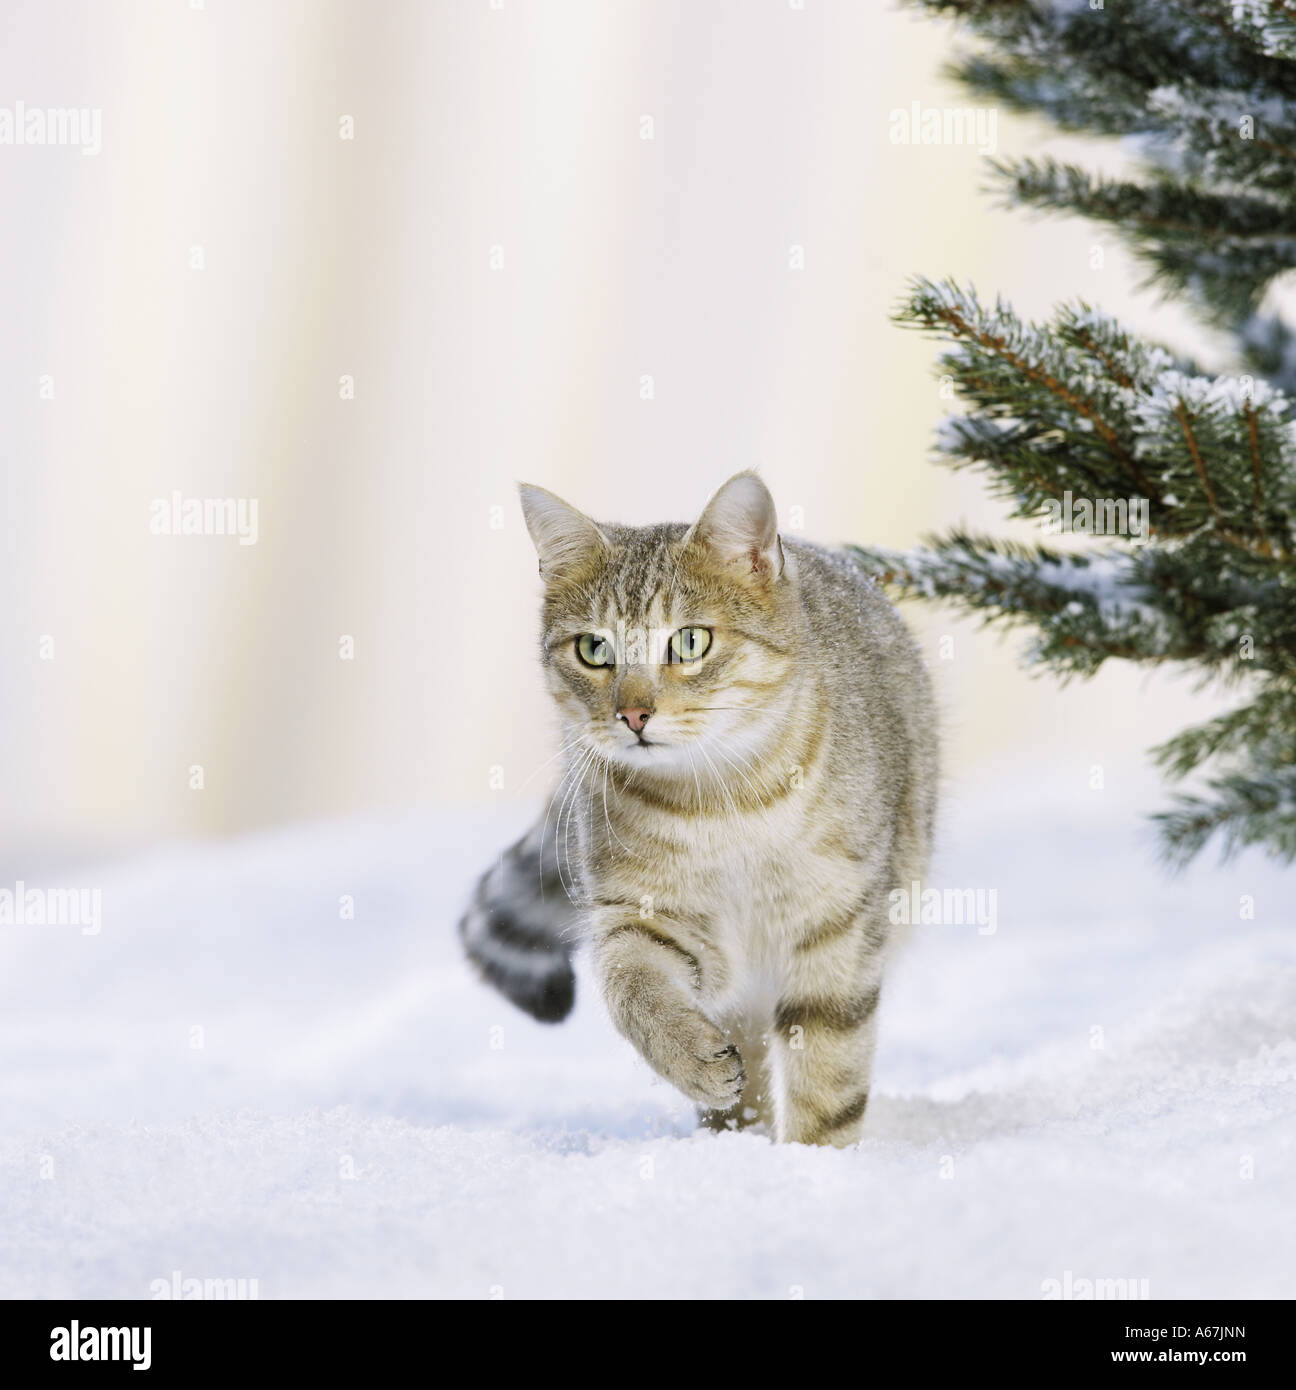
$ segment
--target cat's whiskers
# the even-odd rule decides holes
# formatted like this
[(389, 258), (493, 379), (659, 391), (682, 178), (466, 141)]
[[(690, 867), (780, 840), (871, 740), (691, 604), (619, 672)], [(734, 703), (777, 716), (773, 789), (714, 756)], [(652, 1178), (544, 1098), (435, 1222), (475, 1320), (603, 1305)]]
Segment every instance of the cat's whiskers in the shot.
[[(559, 811), (555, 829), (555, 863), (559, 872), (560, 882), (571, 901), (576, 902), (574, 891), (576, 880), (571, 868), (570, 845), (571, 820), (575, 810), (576, 800), (583, 785), (585, 777), (596, 754), (596, 750), (588, 746), (577, 766), (577, 773)], [(563, 849), (570, 886), (563, 878), (562, 865), (559, 860), (557, 840), (560, 834), (563, 838)], [(564, 811), (566, 814), (566, 826), (564, 831), (563, 824)]]
[(697, 792), (698, 802), (698, 813), (701, 814), (703, 807), (701, 784), (697, 774), (696, 766), (692, 754), (692, 749), (687, 743), (684, 747), (689, 759), (690, 768), (692, 772)]
[[(576, 765), (576, 769), (561, 803), (555, 825), (554, 859), (561, 885), (569, 900), (575, 902), (574, 892), (575, 878), (571, 871), (569, 832), (570, 828), (570, 813), (568, 808), (573, 806), (581, 786), (585, 769), (589, 760), (589, 751), (587, 748)], [(564, 818), (566, 814), (566, 826), (564, 830)]]
[[(617, 842), (625, 852), (633, 857), (638, 857), (621, 839), (613, 827), (610, 818), (607, 801), (608, 778), (611, 764), (606, 759), (604, 763), (602, 793), (605, 822), (608, 830), (609, 836)], [(611, 842), (609, 841), (609, 853), (615, 853), (611, 849)]]
[[(739, 764), (730, 758), (717, 738), (713, 744), (713, 750), (729, 767), (733, 769), (746, 784), (756, 798), (759, 804), (764, 805), (766, 796), (769, 795), (769, 790), (766, 786), (764, 794), (753, 784)], [(759, 774), (753, 766), (750, 770), (759, 778)]]
[(569, 739), (565, 740), (556, 752), (535, 767), (518, 787), (518, 793), (525, 789), (534, 778), (556, 760), (577, 746), (580, 741), (580, 735), (575, 735)]
[(699, 742), (698, 751), (711, 769), (716, 783), (729, 806), (731, 816), (735, 819), (741, 819), (741, 812), (721, 773), (709, 756), (705, 747)]
[(771, 784), (766, 774), (774, 771), (766, 763), (758, 761), (755, 753), (747, 752), (737, 747), (731, 742), (718, 737), (715, 741), (717, 751), (731, 755), (737, 765), (751, 773), (765, 793), (765, 798), (777, 799), (779, 794), (777, 783)]
[[(718, 746), (714, 749), (744, 780), (753, 793), (759, 806), (764, 808), (770, 800), (776, 799), (777, 793), (761, 770), (752, 763), (735, 761), (734, 757)], [(755, 785), (750, 778), (755, 779)], [(747, 776), (750, 772), (751, 778)]]
[[(544, 901), (544, 881), (543, 848), (550, 816), (553, 811), (553, 805), (560, 793), (564, 793), (564, 803), (565, 799), (564, 788), (573, 774), (578, 764), (573, 762), (568, 764), (550, 797), (547, 805), (540, 838), (542, 848), (539, 860), (539, 881), (540, 899)], [(561, 810), (555, 828), (555, 867), (559, 869), (560, 884), (562, 881), (557, 855), (557, 841), (558, 827), (561, 823)], [(574, 740), (575, 745), (581, 742), (579, 735)]]

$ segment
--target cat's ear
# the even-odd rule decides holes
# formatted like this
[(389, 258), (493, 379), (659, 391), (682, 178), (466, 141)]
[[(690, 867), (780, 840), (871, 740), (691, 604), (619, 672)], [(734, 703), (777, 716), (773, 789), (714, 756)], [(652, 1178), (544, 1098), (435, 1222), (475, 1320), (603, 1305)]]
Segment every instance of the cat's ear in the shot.
[(686, 542), (706, 545), (724, 568), (745, 576), (776, 578), (783, 572), (784, 558), (777, 528), (777, 516), (773, 498), (765, 484), (754, 472), (744, 471), (733, 476), (713, 495), (687, 536)]
[(607, 538), (590, 519), (548, 490), (529, 484), (519, 484), (519, 491), (525, 522), (539, 557), (541, 574), (548, 580), (563, 570), (582, 563), (608, 546)]

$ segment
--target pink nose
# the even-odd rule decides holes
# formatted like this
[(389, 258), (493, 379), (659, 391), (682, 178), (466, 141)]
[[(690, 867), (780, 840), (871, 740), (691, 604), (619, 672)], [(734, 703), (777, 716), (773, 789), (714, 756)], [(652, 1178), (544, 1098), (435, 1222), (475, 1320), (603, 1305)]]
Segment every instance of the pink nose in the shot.
[(618, 710), (616, 715), (617, 719), (624, 719), (631, 730), (637, 733), (641, 732), (651, 715), (651, 710), (643, 707), (631, 707)]

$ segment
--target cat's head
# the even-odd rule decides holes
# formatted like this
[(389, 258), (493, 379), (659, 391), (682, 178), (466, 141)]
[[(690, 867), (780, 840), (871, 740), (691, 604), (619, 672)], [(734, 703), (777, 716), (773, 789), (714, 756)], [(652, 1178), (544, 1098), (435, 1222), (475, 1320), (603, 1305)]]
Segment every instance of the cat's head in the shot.
[(725, 482), (693, 525), (669, 524), (638, 528), (598, 524), (547, 490), (523, 484), (521, 496), (526, 523), (537, 550), (545, 585), (541, 646), (548, 684), (562, 715), (568, 737), (621, 765), (653, 771), (724, 775), (725, 759), (736, 769), (758, 750), (770, 734), (773, 716), (786, 705), (800, 640), (800, 611), (794, 596), (791, 560), (779, 539), (774, 501), (761, 479), (746, 471)]

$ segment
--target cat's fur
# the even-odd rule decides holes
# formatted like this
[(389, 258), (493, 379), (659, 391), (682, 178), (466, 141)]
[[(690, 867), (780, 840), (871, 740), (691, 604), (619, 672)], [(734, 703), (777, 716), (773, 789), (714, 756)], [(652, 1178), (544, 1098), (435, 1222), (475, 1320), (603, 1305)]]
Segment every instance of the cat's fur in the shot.
[[(570, 957), (578, 937), (592, 943), (593, 967), (613, 1021), (655, 1070), (700, 1105), (712, 1125), (766, 1121), (779, 1140), (842, 1145), (858, 1139), (867, 1102), (880, 988), (890, 935), (888, 894), (924, 876), (938, 782), (936, 720), (928, 677), (908, 629), (875, 585), (842, 554), (778, 537), (773, 499), (756, 475), (743, 472), (721, 487), (695, 525), (599, 526), (542, 488), (522, 488), (523, 508), (545, 578), (541, 658), (563, 725), (566, 771), (544, 820), (483, 877), (461, 928), (467, 952), (492, 984), (537, 1018), (556, 1022), (570, 1010), (574, 986)], [(576, 656), (577, 635), (619, 629), (627, 632), (615, 666), (590, 670)], [(691, 625), (711, 630), (711, 647), (693, 663), (663, 664), (659, 658), (671, 633)], [(640, 736), (615, 712), (629, 706), (653, 711)]]

